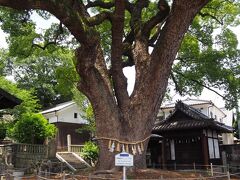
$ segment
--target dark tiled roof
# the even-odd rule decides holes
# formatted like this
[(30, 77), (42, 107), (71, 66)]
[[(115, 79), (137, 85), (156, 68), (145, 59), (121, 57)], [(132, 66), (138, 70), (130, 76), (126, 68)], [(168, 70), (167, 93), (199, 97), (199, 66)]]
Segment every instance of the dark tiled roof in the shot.
[[(180, 101), (178, 101), (175, 106), (175, 109), (172, 114), (168, 116), (165, 120), (159, 122), (153, 129), (153, 133), (160, 133), (164, 131), (180, 130), (189, 129), (196, 129), (209, 128), (214, 129), (220, 132), (231, 132), (233, 131), (232, 127), (226, 125), (222, 123), (215, 121), (194, 108), (189, 106), (185, 104)], [(185, 118), (180, 118), (175, 115), (178, 113), (185, 114)]]
[(0, 88), (0, 109), (3, 109), (12, 108), (17, 105), (19, 105), (22, 101), (14, 96), (10, 94), (6, 91)]

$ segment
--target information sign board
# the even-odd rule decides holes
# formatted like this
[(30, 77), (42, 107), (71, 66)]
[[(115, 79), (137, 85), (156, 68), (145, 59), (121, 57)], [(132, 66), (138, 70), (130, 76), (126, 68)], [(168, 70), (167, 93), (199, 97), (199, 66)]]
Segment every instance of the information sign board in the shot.
[(123, 153), (116, 154), (115, 157), (115, 166), (133, 166), (133, 155), (130, 154), (125, 152), (121, 152)]

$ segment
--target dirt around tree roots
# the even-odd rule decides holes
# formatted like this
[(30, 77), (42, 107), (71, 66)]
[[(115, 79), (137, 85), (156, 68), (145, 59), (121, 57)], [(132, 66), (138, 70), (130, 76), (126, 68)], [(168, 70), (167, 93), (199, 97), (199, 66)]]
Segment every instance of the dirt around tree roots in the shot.
[[(133, 180), (142, 179), (152, 179), (150, 180), (159, 179), (171, 179), (173, 180), (178, 178), (182, 179), (195, 178), (200, 178), (205, 179), (204, 176), (206, 177), (206, 176), (210, 177), (206, 174), (206, 175), (199, 174), (201, 173), (187, 172), (180, 172), (164, 170), (156, 169), (140, 169), (136, 170), (127, 170), (127, 179), (135, 179)], [(84, 177), (87, 177), (93, 180), (105, 180), (103, 179), (110, 180), (117, 180), (122, 179), (122, 173), (121, 171), (117, 172), (111, 172), (111, 171), (104, 173), (105, 172), (95, 173), (92, 170), (92, 173), (88, 171), (84, 171), (86, 172), (79, 172), (79, 178), (76, 179), (83, 179), (85, 180)], [(221, 178), (217, 177), (219, 178), (210, 178), (214, 180), (215, 179), (221, 180), (222, 179), (226, 179), (226, 177), (222, 178)], [(234, 179), (232, 178), (231, 178), (232, 180)]]

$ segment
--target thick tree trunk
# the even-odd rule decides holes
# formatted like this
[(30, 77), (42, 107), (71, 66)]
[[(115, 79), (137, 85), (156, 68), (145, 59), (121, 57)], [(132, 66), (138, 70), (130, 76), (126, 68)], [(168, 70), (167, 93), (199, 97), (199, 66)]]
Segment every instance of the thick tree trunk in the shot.
[[(108, 141), (99, 141), (98, 146), (99, 144), (100, 149), (99, 160), (97, 166), (99, 170), (114, 169), (114, 168), (117, 169), (117, 168), (115, 165), (115, 155), (123, 151), (115, 152), (110, 152), (107, 145), (108, 143)], [(146, 152), (148, 141), (148, 139), (144, 144), (144, 150), (140, 155), (139, 153), (135, 155), (134, 156), (134, 164), (133, 168), (138, 168), (143, 169), (141, 168), (146, 168)], [(131, 154), (132, 154), (132, 152), (128, 152)], [(121, 138), (120, 136), (119, 138)]]
[[(106, 112), (103, 116), (97, 116), (96, 123), (97, 127), (96, 138), (98, 143), (100, 147), (99, 161), (98, 165), (98, 169), (106, 170), (107, 169), (114, 169), (114, 158), (116, 154), (122, 152), (122, 144), (124, 144), (124, 150), (128, 149), (129, 154), (134, 154), (132, 150), (132, 146), (136, 147), (136, 153), (134, 156), (134, 168), (146, 168), (146, 153), (147, 147), (154, 121), (155, 121), (155, 117), (154, 113), (150, 112), (143, 114), (141, 108), (136, 108), (135, 106), (134, 110), (130, 110), (128, 115), (125, 114), (125, 117), (129, 117), (129, 119), (118, 119), (119, 116), (115, 116), (116, 119), (105, 118), (113, 116)], [(109, 140), (112, 139), (111, 146), (114, 141), (115, 147), (114, 152), (109, 152)], [(135, 146), (131, 143), (142, 142), (143, 148), (140, 153), (138, 147), (142, 143), (135, 144)], [(114, 122), (114, 125), (108, 126), (109, 122), (108, 121)], [(117, 149), (118, 142), (120, 145), (120, 149)], [(96, 108), (94, 113), (99, 114), (96, 110)], [(99, 111), (102, 112), (102, 108), (100, 108)], [(128, 148), (126, 148), (126, 144), (128, 144)], [(110, 113), (114, 110), (109, 110)], [(125, 143), (119, 143), (119, 141), (123, 142)], [(144, 97), (147, 99), (149, 97)]]
[[(121, 152), (122, 152), (122, 146), (120, 146), (120, 151), (117, 151), (116, 148), (116, 140), (115, 143), (115, 151), (110, 153), (108, 145), (109, 144), (109, 140), (98, 139), (98, 144), (100, 148), (100, 151), (98, 165), (98, 169), (99, 169), (103, 170), (116, 168), (115, 165), (115, 155)], [(142, 153), (136, 152), (138, 153), (134, 154), (134, 168), (146, 168), (146, 153), (148, 141), (150, 139), (146, 139), (143, 144), (144, 146), (144, 151), (140, 152)], [(131, 131), (127, 134), (130, 136), (137, 136), (135, 132), (133, 131)], [(131, 147), (133, 146), (129, 145), (129, 153), (132, 154), (133, 154)], [(120, 140), (124, 137), (120, 136), (119, 137), (115, 137), (114, 139), (118, 139)], [(127, 141), (131, 142), (135, 142), (137, 140), (133, 140), (131, 141), (130, 139)], [(126, 145), (125, 143), (125, 147), (126, 149)], [(139, 137), (139, 134), (138, 135)]]

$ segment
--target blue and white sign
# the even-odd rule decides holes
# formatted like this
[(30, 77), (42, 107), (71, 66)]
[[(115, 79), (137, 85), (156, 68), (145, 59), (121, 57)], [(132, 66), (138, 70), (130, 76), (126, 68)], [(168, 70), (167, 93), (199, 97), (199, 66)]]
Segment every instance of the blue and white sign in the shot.
[(133, 166), (133, 155), (130, 154), (125, 152), (121, 152), (123, 153), (116, 154), (115, 157), (115, 166)]

